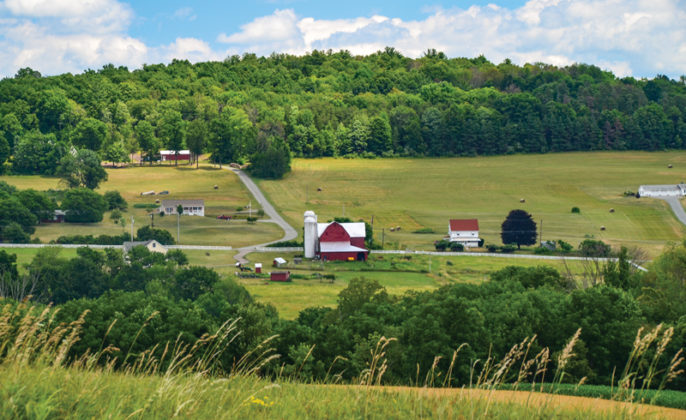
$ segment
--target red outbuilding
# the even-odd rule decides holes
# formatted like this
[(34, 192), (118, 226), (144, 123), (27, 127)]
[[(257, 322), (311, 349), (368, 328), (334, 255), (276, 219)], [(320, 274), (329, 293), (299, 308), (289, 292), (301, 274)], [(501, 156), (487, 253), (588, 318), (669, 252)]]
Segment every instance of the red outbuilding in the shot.
[(179, 150), (178, 152), (173, 150), (161, 150), (160, 155), (161, 161), (181, 161), (179, 160), (190, 161), (191, 159), (191, 152), (188, 150)]
[(270, 275), (270, 280), (272, 281), (283, 282), (287, 282), (291, 281), (290, 278), (290, 272), (288, 271), (284, 271), (282, 272), (271, 272)]

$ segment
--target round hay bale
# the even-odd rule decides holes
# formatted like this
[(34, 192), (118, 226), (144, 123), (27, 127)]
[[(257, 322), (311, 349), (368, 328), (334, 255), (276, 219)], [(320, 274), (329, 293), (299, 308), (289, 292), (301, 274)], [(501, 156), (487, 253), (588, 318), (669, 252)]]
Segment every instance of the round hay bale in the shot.
[(160, 202), (159, 198), (158, 200), (157, 198), (155, 201), (156, 204), (159, 204)]
[(615, 211), (615, 209), (614, 208), (610, 208), (609, 212), (612, 213), (616, 212)]
[(322, 188), (317, 188), (317, 191), (320, 192), (322, 191)]
[(521, 198), (520, 201), (520, 203), (524, 203), (527, 201), (523, 198)]
[(218, 189), (218, 185), (215, 184), (213, 187), (216, 191)]
[(605, 226), (601, 226), (600, 229), (601, 231), (605, 231), (606, 229), (606, 227)]
[(673, 165), (672, 164), (668, 164), (668, 168), (671, 168), (669, 169), (673, 168)]
[(391, 232), (394, 232), (395, 230), (394, 226), (393, 228), (392, 226), (390, 229)]

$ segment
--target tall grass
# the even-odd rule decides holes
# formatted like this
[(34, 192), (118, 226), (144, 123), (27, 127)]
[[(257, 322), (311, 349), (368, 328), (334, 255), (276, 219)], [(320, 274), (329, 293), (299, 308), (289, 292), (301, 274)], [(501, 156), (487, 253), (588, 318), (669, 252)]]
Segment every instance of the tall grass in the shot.
[[(652, 413), (634, 404), (609, 406), (599, 411), (598, 407), (566, 402), (553, 395), (541, 399), (539, 393), (527, 392), (524, 400), (504, 395), (497, 387), (514, 378), (515, 383), (535, 384), (544, 382), (550, 360), (547, 349), (531, 355), (535, 336), (514, 346), (503, 359), (496, 361), (491, 358), (475, 365), (473, 389), (436, 389), (434, 385), (450, 385), (454, 365), (463, 346), (454, 350), (448, 370), (444, 373), (438, 370), (440, 358), (436, 357), (424, 380), (424, 390), (382, 387), (383, 377), (388, 365), (386, 353), (396, 339), (382, 337), (370, 352), (368, 368), (362, 372), (355, 385), (300, 384), (287, 377), (268, 380), (259, 376), (263, 368), (278, 358), (271, 346), (273, 336), (261, 343), (228, 368), (217, 363), (222, 353), (239, 335), (236, 320), (227, 321), (215, 334), (203, 336), (192, 344), (177, 340), (134, 355), (129, 349), (119, 361), (113, 354), (123, 354), (111, 346), (94, 350), (75, 358), (69, 357), (71, 347), (76, 343), (87, 319), (87, 312), (70, 324), (55, 325), (56, 309), (35, 307), (27, 304), (7, 304), (0, 308), (0, 418), (232, 418), (485, 418), (525, 418), (548, 417), (571, 418), (603, 418), (641, 416)], [(620, 382), (622, 389), (637, 388), (645, 379), (667, 381), (679, 374), (682, 359), (678, 354), (664, 373), (657, 369), (636, 371), (631, 368), (641, 355), (647, 354), (641, 346), (633, 355)], [(566, 359), (572, 357), (576, 334), (558, 360), (554, 378), (561, 380)], [(670, 333), (654, 334), (647, 338), (639, 333), (641, 345), (645, 347), (651, 339), (664, 348)], [(341, 380), (334, 372), (337, 358), (329, 369), (331, 382)], [(652, 408), (661, 416), (671, 414), (661, 409)]]

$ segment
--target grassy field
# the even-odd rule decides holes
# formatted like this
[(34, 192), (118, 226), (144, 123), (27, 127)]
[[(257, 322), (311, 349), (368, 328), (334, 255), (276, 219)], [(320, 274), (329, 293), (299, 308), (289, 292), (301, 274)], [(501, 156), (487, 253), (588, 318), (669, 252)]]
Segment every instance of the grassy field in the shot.
[[(622, 244), (644, 248), (652, 256), (657, 255), (668, 241), (681, 241), (686, 230), (677, 220), (663, 201), (622, 196), (625, 191), (637, 191), (640, 184), (675, 184), (686, 178), (686, 152), (594, 152), (538, 155), (521, 155), (469, 158), (413, 159), (297, 159), (292, 163), (293, 171), (280, 181), (259, 181), (260, 186), (274, 204), (296, 228), (302, 227), (302, 213), (308, 209), (315, 210), (321, 222), (343, 215), (356, 219), (362, 218), (368, 221), (374, 216), (375, 239), (381, 241), (383, 228), (385, 245), (397, 248), (430, 249), (434, 240), (447, 233), (447, 226), (449, 218), (478, 218), (482, 236), (487, 242), (500, 244), (500, 226), (510, 209), (521, 208), (531, 213), (542, 228), (544, 240), (563, 239), (575, 245), (589, 236), (616, 245)], [(415, 234), (411, 232), (423, 228), (433, 229), (437, 234)], [(581, 214), (570, 213), (573, 206), (581, 208)], [(400, 231), (390, 232), (390, 227), (401, 227)]]
[[(276, 307), (281, 317), (293, 320), (303, 308), (315, 306), (335, 307), (339, 292), (346, 287), (351, 279), (362, 277), (376, 280), (386, 288), (390, 294), (400, 295), (410, 290), (431, 290), (444, 285), (461, 282), (476, 283), (486, 281), (491, 273), (510, 265), (529, 267), (540, 265), (548, 265), (564, 273), (568, 267), (574, 276), (580, 276), (585, 269), (580, 262), (572, 261), (568, 262), (566, 267), (562, 261), (479, 257), (469, 256), (435, 256), (417, 255), (409, 256), (372, 254), (367, 264), (359, 262), (341, 263), (330, 262), (325, 264), (315, 263), (292, 264), (294, 254), (274, 253), (253, 253), (246, 256), (252, 263), (259, 262), (263, 264), (263, 272), (278, 270), (288, 270), (295, 275), (293, 281), (287, 283), (271, 282), (265, 279), (237, 278), (238, 282), (246, 287), (253, 297), (260, 302), (269, 303)], [(271, 263), (276, 256), (284, 257), (289, 263), (287, 268), (280, 269), (271, 268)], [(220, 273), (230, 276), (237, 272), (234, 266), (215, 267)], [(316, 273), (335, 275), (335, 281), (315, 278)]]
[[(133, 208), (135, 204), (154, 204), (156, 200), (171, 199), (205, 199), (206, 217), (182, 216), (180, 222), (180, 243), (192, 245), (206, 244), (238, 247), (278, 239), (282, 234), (281, 228), (269, 223), (258, 223), (250, 225), (244, 220), (225, 221), (216, 219), (216, 215), (233, 213), (239, 207), (245, 207), (251, 202), (252, 197), (233, 173), (227, 170), (205, 165), (197, 169), (186, 166), (175, 167), (171, 166), (137, 167), (114, 169), (108, 169), (108, 181), (102, 184), (97, 191), (102, 192), (113, 190), (119, 191), (129, 204), (128, 212), (124, 213), (127, 225), (123, 227), (110, 221), (108, 212), (101, 223), (87, 224), (50, 224), (37, 227), (34, 237), (38, 237), (45, 243), (64, 235), (98, 235), (103, 234), (114, 235), (130, 231), (131, 215), (135, 219), (134, 230), (151, 222), (148, 209)], [(37, 176), (4, 176), (0, 179), (21, 189), (30, 188), (44, 190), (61, 188), (57, 179)], [(155, 226), (169, 230), (176, 239), (177, 233), (177, 221), (175, 216), (169, 217), (155, 217)], [(141, 196), (140, 192), (153, 191), (169, 191), (170, 195), (156, 196)], [(256, 202), (252, 210), (259, 210)], [(214, 185), (219, 186), (215, 191)]]

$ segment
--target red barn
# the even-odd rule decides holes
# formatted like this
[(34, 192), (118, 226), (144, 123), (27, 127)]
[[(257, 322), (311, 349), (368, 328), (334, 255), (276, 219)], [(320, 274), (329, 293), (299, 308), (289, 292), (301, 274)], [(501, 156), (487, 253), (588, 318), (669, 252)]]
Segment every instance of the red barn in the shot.
[(317, 253), (322, 260), (359, 261), (366, 261), (368, 256), (369, 251), (365, 248), (365, 225), (363, 222), (355, 223), (343, 223), (334, 222), (330, 223), (320, 223), (317, 225), (318, 235), (318, 251)]
[(179, 150), (178, 152), (173, 150), (161, 150), (160, 153), (161, 161), (171, 161), (182, 160), (191, 161), (191, 152), (188, 150)]
[(290, 278), (290, 273), (289, 271), (285, 271), (283, 272), (271, 272), (270, 275), (270, 280), (273, 281), (282, 282), (286, 282), (291, 281)]

